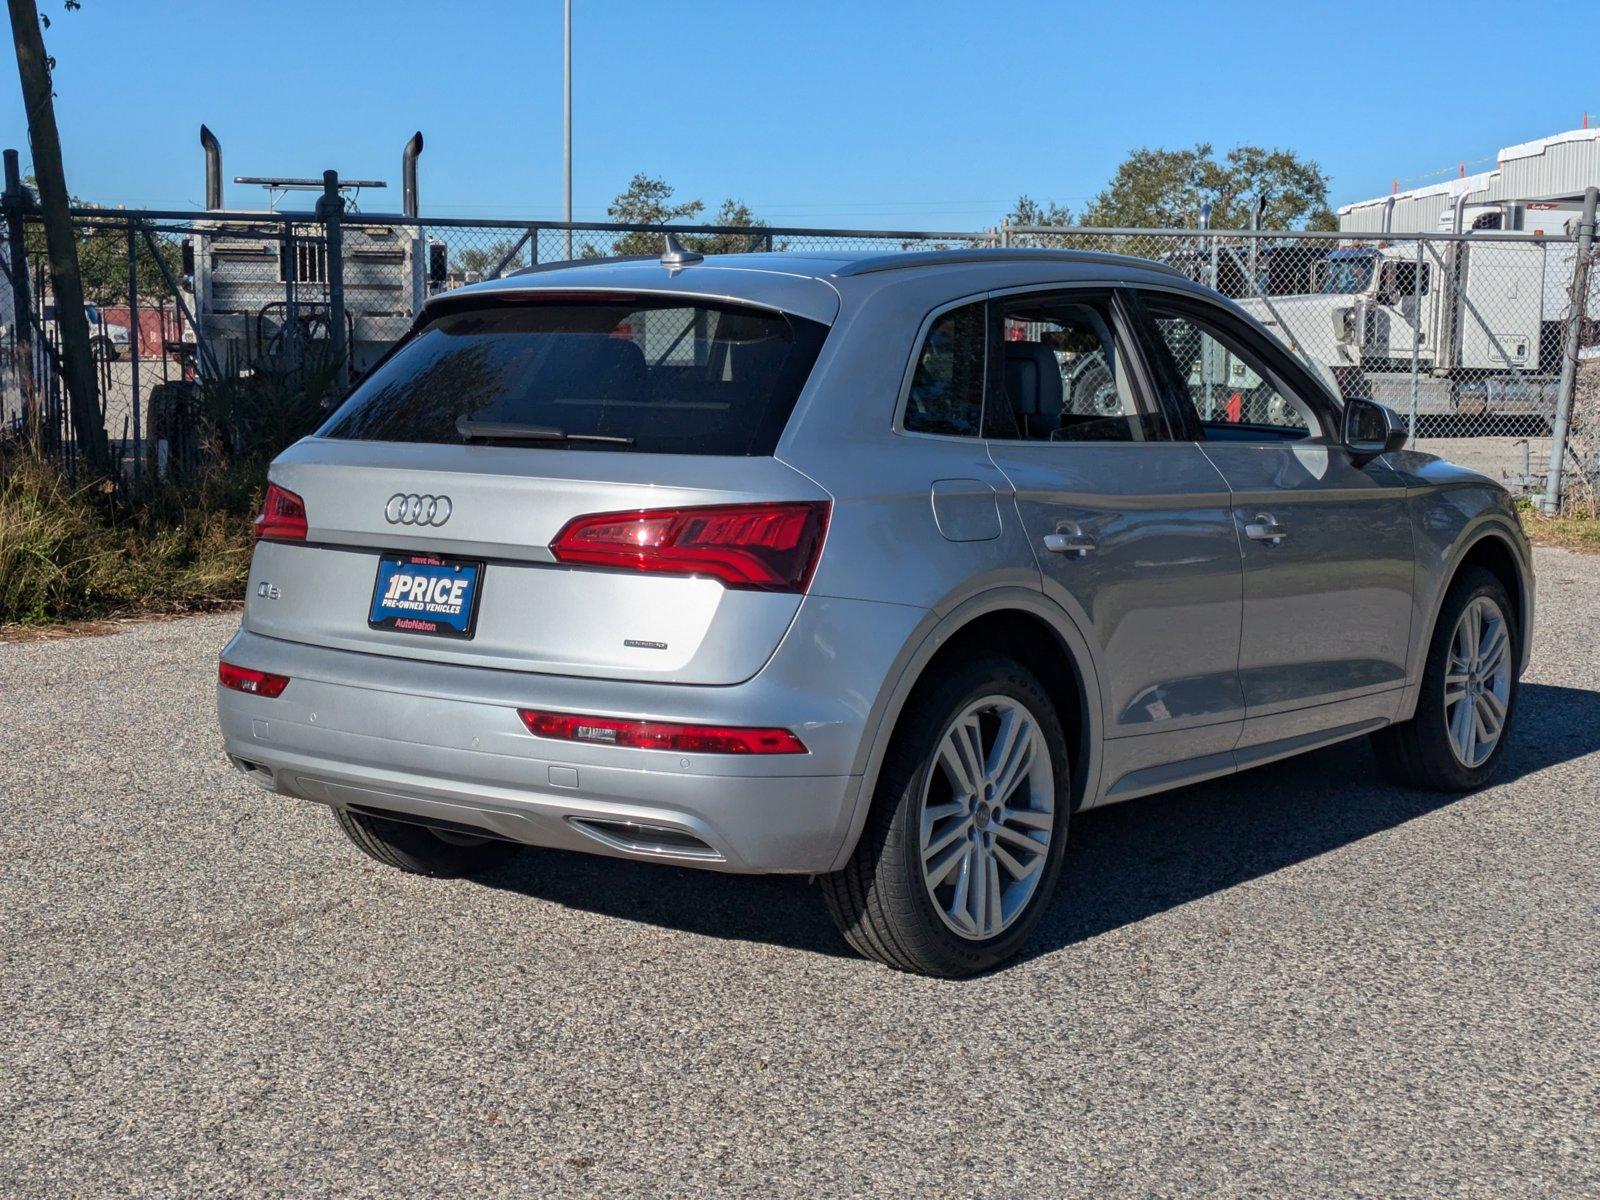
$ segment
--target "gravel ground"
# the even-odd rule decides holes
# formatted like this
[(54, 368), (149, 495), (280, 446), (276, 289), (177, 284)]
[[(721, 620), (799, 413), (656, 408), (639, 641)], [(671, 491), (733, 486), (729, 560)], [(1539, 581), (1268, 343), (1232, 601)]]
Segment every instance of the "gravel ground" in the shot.
[(0, 864), (0, 1195), (810, 1193), (1592, 1196), (1600, 1193), (1600, 654), (1600, 559), (1541, 549), (1538, 639), (1502, 783), (1463, 799), (1388, 789), (1360, 742), (1221, 782), (1086, 815), (1075, 824), (1066, 885), (1025, 960), (991, 977), (957, 984), (902, 976), (849, 956), (804, 881), (728, 877), (534, 850), (488, 882), (424, 882), (378, 868), (349, 847), (322, 808), (268, 796), (227, 769), (214, 728), (211, 665), (236, 616), (154, 623), (82, 640), (0, 646), (0, 788), (8, 814)]

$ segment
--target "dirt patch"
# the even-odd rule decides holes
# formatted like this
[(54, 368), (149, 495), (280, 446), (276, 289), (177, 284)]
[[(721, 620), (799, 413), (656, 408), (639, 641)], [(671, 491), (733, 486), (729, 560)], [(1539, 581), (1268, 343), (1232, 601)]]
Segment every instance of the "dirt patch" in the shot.
[(103, 619), (67, 622), (45, 625), (0, 625), (0, 644), (25, 643), (104, 636), (120, 632), (131, 626), (178, 620), (205, 613), (243, 610), (242, 602), (228, 601), (197, 607), (189, 611), (146, 614), (136, 614)]

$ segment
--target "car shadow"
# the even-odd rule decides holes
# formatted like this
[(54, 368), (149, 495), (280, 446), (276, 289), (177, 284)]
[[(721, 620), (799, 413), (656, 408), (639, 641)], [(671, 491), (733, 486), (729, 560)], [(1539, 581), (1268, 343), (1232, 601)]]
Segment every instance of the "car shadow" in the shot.
[[(1385, 782), (1364, 738), (1192, 787), (1084, 813), (1074, 819), (1061, 888), (1022, 957), (1043, 955), (1371, 836), (1459, 801), (1463, 795), (1409, 791)], [(801, 877), (731, 875), (575, 853), (532, 848), (480, 882), (579, 910), (720, 938), (762, 942), (828, 955), (852, 954), (831, 925), (816, 890)], [(1600, 750), (1600, 692), (1526, 683), (1520, 690), (1515, 730), (1496, 787), (1557, 764)]]

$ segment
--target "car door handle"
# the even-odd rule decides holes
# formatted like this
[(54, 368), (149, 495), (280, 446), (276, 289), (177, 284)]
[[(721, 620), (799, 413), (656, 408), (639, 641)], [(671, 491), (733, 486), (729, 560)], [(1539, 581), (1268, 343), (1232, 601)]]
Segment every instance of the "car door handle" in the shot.
[(1042, 541), (1046, 550), (1052, 553), (1066, 554), (1081, 558), (1096, 548), (1096, 540), (1074, 525), (1062, 525), (1055, 532), (1044, 535)]
[(1246, 536), (1253, 540), (1266, 542), (1270, 545), (1278, 545), (1287, 535), (1283, 527), (1269, 514), (1257, 514), (1254, 521), (1246, 524), (1245, 528)]

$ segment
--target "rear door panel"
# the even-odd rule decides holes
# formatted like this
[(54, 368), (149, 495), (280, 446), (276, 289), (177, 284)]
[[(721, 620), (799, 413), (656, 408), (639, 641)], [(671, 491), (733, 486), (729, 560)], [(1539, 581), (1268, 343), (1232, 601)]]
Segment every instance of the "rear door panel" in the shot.
[[(1205, 726), (1216, 727), (1214, 745), (1185, 740), (1186, 754), (1231, 749), (1244, 710), (1238, 675), (1240, 624), (1240, 553), (1225, 482), (1193, 443), (1156, 442), (1127, 444), (990, 442), (991, 456), (1015, 487), (1017, 512), (1039, 560), (1045, 590), (1070, 611), (1082, 614), (1098, 642), (1102, 660), (1105, 727), (1109, 737), (1156, 734)], [(1046, 551), (1044, 537), (1071, 526), (1096, 543), (1083, 557)]]

